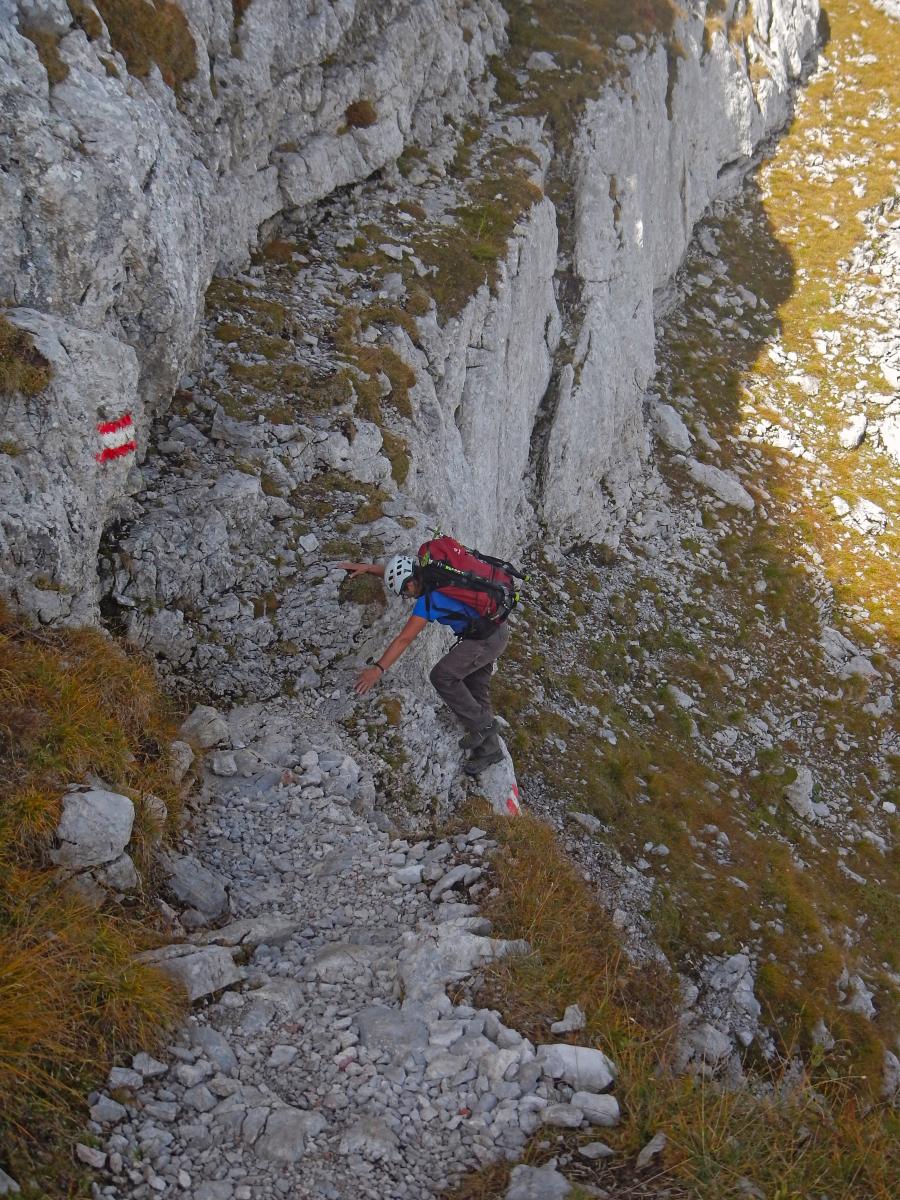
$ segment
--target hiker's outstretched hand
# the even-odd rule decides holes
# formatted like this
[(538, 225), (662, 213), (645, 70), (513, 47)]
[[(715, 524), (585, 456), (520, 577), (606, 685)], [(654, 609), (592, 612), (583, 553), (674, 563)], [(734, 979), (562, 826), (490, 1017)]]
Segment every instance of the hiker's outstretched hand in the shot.
[(366, 694), (382, 676), (383, 672), (377, 667), (373, 666), (365, 669), (360, 673), (354, 686), (355, 692), (360, 695)]
[(364, 574), (371, 573), (371, 564), (359, 563), (344, 561), (337, 564), (338, 568), (342, 569), (348, 572), (352, 579), (359, 575)]

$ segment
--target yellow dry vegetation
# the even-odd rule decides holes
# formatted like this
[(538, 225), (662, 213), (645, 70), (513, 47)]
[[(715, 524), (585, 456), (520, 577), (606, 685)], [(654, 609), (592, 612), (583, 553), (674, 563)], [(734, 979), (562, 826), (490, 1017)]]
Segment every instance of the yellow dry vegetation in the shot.
[[(392, 408), (399, 416), (410, 419), (413, 414), (409, 392), (416, 382), (415, 370), (390, 346), (360, 341), (360, 336), (364, 328), (380, 322), (402, 324), (405, 319), (412, 320), (392, 307), (377, 305), (363, 311), (352, 305), (341, 311), (333, 334), (336, 350), (346, 362), (357, 370), (352, 379), (357, 398), (357, 410), (365, 419), (383, 426), (382, 406)], [(378, 375), (383, 375), (389, 380), (390, 390), (386, 396), (382, 396)]]
[(125, 59), (129, 72), (139, 78), (146, 77), (155, 64), (158, 68), (165, 83), (177, 92), (197, 74), (196, 45), (184, 12), (173, 0), (93, 0), (105, 23), (111, 44)]
[(66, 0), (75, 25), (83, 30), (90, 40), (95, 40), (103, 36), (103, 25), (92, 0)]
[(60, 35), (50, 28), (46, 28), (37, 23), (30, 22), (19, 25), (19, 32), (33, 44), (51, 85), (62, 83), (70, 75), (69, 67), (62, 57), (59, 50)]
[(368, 128), (375, 124), (378, 118), (376, 108), (370, 100), (361, 99), (350, 103), (345, 112), (345, 119), (347, 128)]
[(153, 1045), (182, 1008), (178, 993), (158, 972), (134, 962), (135, 951), (158, 941), (145, 897), (137, 896), (130, 911), (94, 910), (68, 891), (47, 857), (65, 789), (92, 774), (135, 800), (135, 837), (129, 849), (142, 872), (147, 870), (149, 838), (160, 833), (143, 799), (152, 794), (165, 801), (171, 822), (178, 817), (180, 794), (168, 770), (167, 746), (174, 734), (173, 713), (161, 695), (151, 666), (94, 630), (37, 630), (16, 619), (0, 604), (0, 1139), (14, 1176), (38, 1172), (49, 1194), (67, 1194), (72, 1167), (66, 1150), (85, 1118), (84, 1098), (123, 1051)]

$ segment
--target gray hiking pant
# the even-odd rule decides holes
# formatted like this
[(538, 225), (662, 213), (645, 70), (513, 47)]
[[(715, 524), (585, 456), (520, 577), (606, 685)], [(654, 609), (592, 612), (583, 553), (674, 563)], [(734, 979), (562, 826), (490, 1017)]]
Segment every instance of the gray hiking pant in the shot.
[(437, 692), (467, 730), (482, 730), (493, 720), (493, 714), (489, 694), (490, 679), (494, 663), (506, 647), (509, 639), (509, 630), (505, 621), (485, 640), (461, 640), (432, 669), (429, 678)]

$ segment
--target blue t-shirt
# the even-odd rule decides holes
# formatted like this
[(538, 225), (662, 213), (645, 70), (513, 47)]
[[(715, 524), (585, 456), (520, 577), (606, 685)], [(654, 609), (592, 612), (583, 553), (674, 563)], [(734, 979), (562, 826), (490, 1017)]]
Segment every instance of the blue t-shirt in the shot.
[(420, 596), (414, 607), (412, 615), (431, 621), (435, 621), (448, 626), (459, 636), (464, 633), (473, 619), (479, 619), (479, 615), (475, 610), (456, 599), (434, 590), (429, 596)]

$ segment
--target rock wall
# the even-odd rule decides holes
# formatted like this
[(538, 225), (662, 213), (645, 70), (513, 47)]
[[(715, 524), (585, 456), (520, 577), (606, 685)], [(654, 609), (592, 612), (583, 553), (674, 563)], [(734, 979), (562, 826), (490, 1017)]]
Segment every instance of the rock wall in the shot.
[[(13, 398), (3, 420), (16, 454), (0, 454), (0, 564), (17, 602), (47, 618), (86, 619), (96, 608), (96, 549), (114, 500), (125, 488), (127, 462), (96, 475), (97, 424), (130, 412), (142, 447), (154, 411), (170, 397), (193, 350), (210, 276), (242, 264), (268, 221), (283, 210), (296, 214), (340, 186), (364, 178), (398, 156), (407, 140), (429, 141), (448, 119), (458, 119), (485, 101), (486, 60), (503, 45), (504, 11), (492, 0), (255, 0), (237, 17), (231, 0), (184, 0), (189, 27), (157, 64), (132, 61), (130, 74), (113, 24), (120, 0), (104, 0), (97, 9), (60, 0), (0, 0), (0, 299), (13, 305), (11, 321), (33, 326), (32, 309), (50, 315), (54, 344), (67, 346), (75, 362), (55, 352), (53, 384), (34, 402)], [(120, 358), (124, 368), (96, 388), (80, 368), (100, 333), (115, 340), (98, 371)]]
[[(75, 19), (66, 0), (0, 0), (0, 295), (14, 302), (7, 319), (34, 332), (55, 373), (49, 388), (36, 398), (7, 397), (0, 468), (0, 563), (14, 601), (46, 620), (91, 620), (97, 612), (96, 559), (102, 531), (138, 482), (122, 436), (103, 432), (130, 414), (140, 456), (154, 415), (167, 403), (185, 366), (194, 361), (203, 297), (212, 272), (236, 269), (279, 214), (300, 227), (320, 200), (394, 162), (406, 143), (448, 142), (447, 125), (485, 106), (490, 95), (487, 58), (503, 46), (505, 13), (494, 0), (335, 0), (331, 3), (254, 0), (238, 18), (229, 0), (192, 0), (184, 5), (197, 69), (129, 63), (116, 51), (112, 0), (99, 4), (108, 21)], [(578, 130), (571, 183), (576, 203), (571, 263), (557, 258), (557, 210), (545, 199), (516, 227), (493, 294), (483, 287), (450, 323), (421, 322), (423, 348), (402, 347), (419, 371), (407, 493), (414, 504), (449, 521), (460, 535), (511, 553), (537, 514), (553, 538), (616, 538), (647, 448), (641, 396), (653, 370), (654, 297), (680, 261), (695, 221), (789, 114), (791, 90), (815, 41), (818, 0), (768, 0), (754, 7), (755, 35), (738, 46), (704, 26), (705, 4), (681, 20), (669, 45), (620, 39), (621, 74), (589, 106)], [(580, 302), (559, 312), (555, 293), (559, 265), (575, 274)], [(553, 371), (562, 324), (567, 363)], [(532, 127), (518, 136), (547, 159)], [(121, 456), (98, 463), (111, 438)]]
[(695, 224), (712, 200), (723, 195), (739, 180), (764, 141), (788, 121), (792, 90), (816, 43), (818, 0), (753, 3), (754, 33), (748, 41), (749, 53), (733, 44), (724, 30), (706, 31), (702, 10), (679, 22), (670, 48), (660, 44), (629, 52), (627, 87), (609, 87), (588, 108), (576, 146), (574, 264), (580, 288), (580, 318), (570, 334), (573, 361), (562, 369), (553, 403), (553, 419), (537, 465), (544, 521), (556, 536), (616, 541), (648, 444), (641, 397), (654, 372), (654, 300), (674, 274), (686, 250)]

